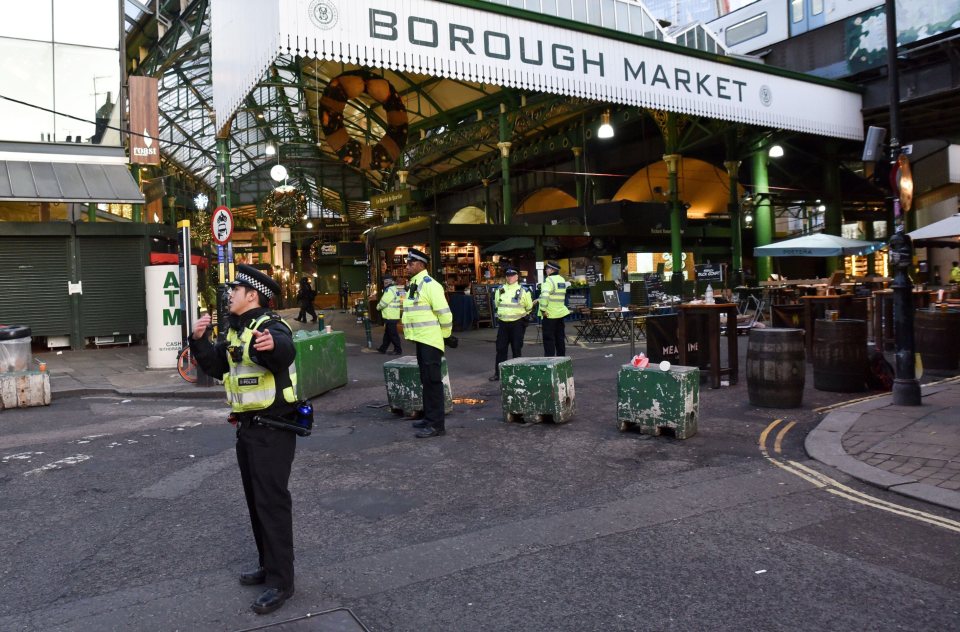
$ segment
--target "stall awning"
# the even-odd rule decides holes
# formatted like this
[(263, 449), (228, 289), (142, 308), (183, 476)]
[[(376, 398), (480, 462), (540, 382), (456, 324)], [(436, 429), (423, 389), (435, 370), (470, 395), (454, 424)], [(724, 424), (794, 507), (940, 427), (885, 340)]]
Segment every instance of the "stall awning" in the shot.
[(0, 143), (0, 201), (100, 203), (144, 203), (144, 197), (129, 171), (123, 150), (118, 148), (78, 147), (63, 145), (12, 143)]

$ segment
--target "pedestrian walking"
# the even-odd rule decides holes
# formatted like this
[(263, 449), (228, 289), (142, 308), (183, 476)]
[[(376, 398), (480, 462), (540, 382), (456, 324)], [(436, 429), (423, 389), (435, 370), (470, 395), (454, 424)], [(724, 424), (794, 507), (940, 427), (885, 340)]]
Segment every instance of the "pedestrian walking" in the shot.
[(406, 267), (410, 285), (402, 304), (402, 319), (405, 339), (416, 343), (416, 353), (423, 394), (423, 418), (412, 425), (420, 430), (414, 435), (418, 438), (436, 437), (445, 434), (444, 393), (441, 372), (441, 363), (444, 353), (444, 338), (452, 348), (458, 344), (452, 334), (452, 315), (441, 284), (427, 274), (426, 269), (429, 263), (429, 256), (417, 249), (409, 248)]
[(382, 343), (377, 349), (379, 353), (385, 354), (392, 343), (394, 350), (394, 355), (402, 355), (401, 341), (398, 329), (398, 324), (401, 316), (402, 296), (391, 275), (386, 275), (383, 280), (384, 287), (381, 298), (376, 307), (381, 313), (384, 323), (384, 333)]
[(345, 313), (349, 306), (350, 291), (348, 282), (345, 281), (341, 284), (340, 293), (341, 313)]
[(287, 419), (296, 414), (296, 395), (295, 351), (290, 327), (268, 307), (270, 299), (279, 295), (280, 287), (273, 279), (251, 266), (238, 265), (235, 281), (230, 282), (229, 319), (225, 340), (214, 344), (205, 336), (211, 317), (206, 314), (195, 323), (190, 341), (190, 349), (199, 364), (208, 375), (221, 376), (232, 412), (230, 419), (236, 426), (236, 453), (253, 533), (258, 552), (258, 566), (240, 574), (239, 580), (242, 585), (264, 585), (265, 589), (250, 606), (258, 614), (266, 614), (282, 606), (294, 593), (294, 568), (292, 504), (288, 483), (295, 452), (296, 436), (294, 432), (261, 425), (257, 420), (258, 415)]
[(499, 323), (496, 344), (495, 373), (490, 377), (490, 381), (498, 381), (500, 377), (499, 369), (500, 363), (507, 359), (507, 351), (509, 346), (513, 358), (521, 357), (524, 336), (526, 328), (526, 318), (533, 308), (533, 302), (529, 291), (519, 284), (519, 275), (517, 270), (513, 268), (507, 268), (505, 272), (506, 284), (502, 286), (495, 292), (494, 305)]
[(546, 277), (541, 285), (541, 290), (539, 298), (539, 305), (542, 322), (542, 331), (544, 350), (544, 356), (566, 356), (564, 319), (570, 312), (565, 303), (565, 297), (569, 285), (563, 277), (559, 274), (560, 268), (556, 262), (548, 261), (545, 265), (544, 270)]
[(316, 322), (318, 318), (313, 303), (315, 297), (317, 293), (312, 287), (307, 277), (303, 277), (300, 282), (300, 286), (298, 291), (297, 298), (300, 309), (296, 320), (300, 322), (306, 322), (306, 315), (310, 314), (312, 318), (311, 322)]

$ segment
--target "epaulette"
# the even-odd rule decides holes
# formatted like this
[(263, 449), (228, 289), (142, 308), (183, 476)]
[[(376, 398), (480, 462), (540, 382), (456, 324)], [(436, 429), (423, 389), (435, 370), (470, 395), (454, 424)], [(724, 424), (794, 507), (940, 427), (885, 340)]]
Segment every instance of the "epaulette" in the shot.
[(427, 283), (432, 281), (432, 278), (426, 275), (422, 281), (422, 283)]

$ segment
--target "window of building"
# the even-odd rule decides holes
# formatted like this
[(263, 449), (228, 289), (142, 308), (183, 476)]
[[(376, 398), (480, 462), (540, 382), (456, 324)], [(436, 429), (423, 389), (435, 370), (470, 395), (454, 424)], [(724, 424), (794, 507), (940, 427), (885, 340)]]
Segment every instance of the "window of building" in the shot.
[(764, 12), (727, 28), (725, 32), (725, 42), (728, 47), (734, 46), (741, 43), (764, 34), (767, 32), (767, 13)]
[(800, 23), (804, 18), (804, 0), (791, 0), (790, 5), (791, 17), (792, 23)]

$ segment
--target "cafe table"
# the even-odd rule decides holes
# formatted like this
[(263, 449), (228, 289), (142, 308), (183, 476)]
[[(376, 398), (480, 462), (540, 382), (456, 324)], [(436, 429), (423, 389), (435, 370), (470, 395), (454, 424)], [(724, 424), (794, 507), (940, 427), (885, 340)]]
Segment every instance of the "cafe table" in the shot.
[[(706, 355), (709, 360), (709, 373), (711, 381), (711, 388), (719, 388), (721, 384), (721, 375), (728, 375), (730, 384), (736, 384), (738, 377), (738, 351), (737, 328), (731, 325), (726, 328), (726, 334), (728, 345), (728, 358), (726, 367), (721, 367), (720, 349), (721, 329), (721, 315), (726, 314), (727, 323), (736, 323), (738, 311), (735, 303), (693, 303), (677, 305), (679, 314), (678, 327), (678, 347), (680, 364), (686, 366), (688, 353), (687, 342), (688, 337), (693, 338), (690, 334), (688, 327), (704, 326), (704, 335), (700, 336), (701, 344), (707, 344)], [(701, 357), (704, 358), (704, 350), (700, 349)]]

